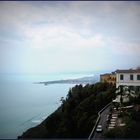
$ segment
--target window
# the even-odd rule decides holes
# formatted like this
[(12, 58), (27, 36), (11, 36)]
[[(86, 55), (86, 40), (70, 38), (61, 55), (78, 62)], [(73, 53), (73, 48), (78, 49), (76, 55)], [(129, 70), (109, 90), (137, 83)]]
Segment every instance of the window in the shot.
[(140, 86), (136, 86), (136, 92), (140, 92)]
[(133, 80), (133, 75), (131, 73), (130, 78), (130, 80)]
[(120, 75), (120, 80), (123, 80), (123, 74)]
[(137, 75), (137, 80), (140, 80), (140, 75)]
[(130, 91), (131, 90), (134, 90), (134, 86), (129, 86)]

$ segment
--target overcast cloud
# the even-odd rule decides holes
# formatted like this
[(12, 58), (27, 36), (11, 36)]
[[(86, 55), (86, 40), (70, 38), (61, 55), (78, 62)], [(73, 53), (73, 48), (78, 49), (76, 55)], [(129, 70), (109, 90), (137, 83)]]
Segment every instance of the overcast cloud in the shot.
[(139, 59), (140, 57), (140, 2), (127, 1), (123, 2), (119, 1), (117, 2), (109, 1), (111, 2), (93, 1), (88, 2), (86, 1), (62, 1), (64, 2), (56, 1), (46, 1), (42, 2), (38, 1), (21, 1), (3, 2), (1, 0), (0, 5), (0, 72), (17, 73), (46, 73), (64, 71), (83, 71), (102, 70), (122, 68), (129, 68), (138, 66), (140, 63)]

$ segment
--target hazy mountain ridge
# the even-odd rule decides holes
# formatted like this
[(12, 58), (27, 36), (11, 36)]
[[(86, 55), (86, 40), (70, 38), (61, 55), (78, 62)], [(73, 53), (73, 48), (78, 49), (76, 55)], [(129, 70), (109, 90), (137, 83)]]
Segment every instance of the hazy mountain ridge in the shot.
[(42, 84), (46, 85), (53, 84), (83, 84), (94, 83), (98, 81), (99, 79), (99, 75), (94, 75), (96, 76), (90, 76), (78, 78), (69, 79), (61, 80), (48, 81), (44, 82), (38, 82), (35, 84)]

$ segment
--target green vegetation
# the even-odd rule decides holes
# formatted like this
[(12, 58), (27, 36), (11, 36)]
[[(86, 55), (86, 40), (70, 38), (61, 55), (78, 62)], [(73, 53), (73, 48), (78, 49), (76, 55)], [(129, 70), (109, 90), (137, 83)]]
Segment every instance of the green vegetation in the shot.
[(140, 130), (140, 94), (138, 97), (132, 98), (132, 96), (130, 101), (133, 106), (134, 104), (134, 108), (125, 110), (126, 111), (121, 112), (119, 116), (123, 121), (126, 125), (122, 127), (123, 126), (119, 126), (113, 129), (106, 132), (105, 135), (108, 138), (140, 138), (140, 132), (139, 134)]
[(112, 97), (113, 99), (115, 95), (115, 87), (106, 83), (98, 83), (90, 85), (88, 84), (84, 86), (81, 85), (77, 85), (71, 89), (70, 89), (66, 98), (67, 99), (61, 98), (62, 103), (60, 107), (45, 120), (39, 125), (35, 127), (30, 129), (24, 133), (23, 134), (20, 138), (87, 138), (89, 135), (95, 123), (97, 116), (98, 111), (102, 109), (105, 105), (112, 101)]

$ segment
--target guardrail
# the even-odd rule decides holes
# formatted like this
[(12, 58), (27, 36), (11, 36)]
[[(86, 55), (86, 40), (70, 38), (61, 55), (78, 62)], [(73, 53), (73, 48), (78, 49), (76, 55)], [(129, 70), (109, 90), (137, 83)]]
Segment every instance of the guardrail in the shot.
[(98, 123), (100, 119), (101, 115), (101, 114), (107, 107), (111, 105), (112, 102), (111, 102), (108, 104), (98, 112), (98, 117), (92, 130), (88, 138), (90, 140), (93, 134)]

